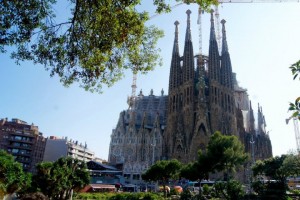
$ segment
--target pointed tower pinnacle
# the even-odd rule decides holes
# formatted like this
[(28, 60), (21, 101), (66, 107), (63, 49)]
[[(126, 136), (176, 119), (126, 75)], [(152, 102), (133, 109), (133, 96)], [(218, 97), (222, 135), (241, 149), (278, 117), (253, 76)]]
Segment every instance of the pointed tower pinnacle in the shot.
[(187, 10), (186, 12), (187, 16), (187, 27), (186, 32), (185, 41), (191, 40), (191, 33), (190, 22), (190, 18), (191, 10)]
[(189, 10), (186, 11), (187, 17), (187, 25), (185, 39), (185, 43), (183, 57), (183, 82), (194, 80), (194, 59), (193, 46), (191, 38), (191, 32), (190, 21), (190, 17), (191, 11)]
[(221, 21), (222, 27), (222, 54), (226, 52), (228, 52), (228, 47), (226, 35), (226, 31), (225, 26), (226, 20), (222, 19)]
[(175, 21), (175, 35), (173, 47), (173, 51), (172, 55), (170, 71), (169, 84), (169, 94), (172, 89), (177, 87), (181, 82), (181, 76), (180, 57), (179, 51), (178, 36), (178, 28), (179, 22), (177, 21)]
[(259, 133), (266, 133), (265, 127), (266, 127), (264, 116), (262, 112), (262, 106), (261, 108), (258, 102), (258, 114), (257, 112), (258, 116), (258, 121), (257, 119), (258, 123), (257, 121), (258, 125), (258, 129)]
[(233, 79), (231, 61), (230, 56), (228, 50), (228, 46), (226, 36), (225, 23), (227, 22), (223, 19), (222, 21), (221, 19), (222, 27), (222, 46), (221, 65), (221, 84), (231, 89), (233, 89)]
[(250, 111), (249, 115), (250, 113), (249, 119), (250, 117), (249, 121), (250, 125), (249, 123), (249, 132), (253, 134), (254, 132), (255, 134), (255, 122), (254, 113), (252, 108), (252, 104), (250, 100)]
[(178, 28), (179, 22), (177, 21), (174, 22), (175, 28), (175, 35), (173, 49), (173, 54), (179, 54), (179, 50), (178, 39)]
[(214, 11), (215, 10), (211, 9), (211, 20), (210, 18), (211, 23), (210, 36), (210, 41), (215, 40), (216, 40), (215, 31), (214, 23), (214, 19), (213, 15)]
[(209, 72), (209, 76), (211, 80), (216, 80), (214, 81), (220, 82), (220, 58), (218, 48), (218, 46), (215, 34), (214, 21), (213, 14), (214, 10), (211, 10), (211, 25), (210, 32), (209, 51), (209, 67), (208, 65)]

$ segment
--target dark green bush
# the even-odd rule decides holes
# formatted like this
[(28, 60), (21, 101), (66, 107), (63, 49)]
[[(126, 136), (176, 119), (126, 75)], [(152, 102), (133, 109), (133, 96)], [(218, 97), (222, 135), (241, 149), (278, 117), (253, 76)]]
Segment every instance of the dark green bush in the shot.
[(140, 192), (142, 193), (83, 193), (77, 194), (74, 198), (74, 200), (99, 200), (97, 199), (106, 200), (161, 200), (165, 199), (158, 194), (154, 193), (144, 193)]

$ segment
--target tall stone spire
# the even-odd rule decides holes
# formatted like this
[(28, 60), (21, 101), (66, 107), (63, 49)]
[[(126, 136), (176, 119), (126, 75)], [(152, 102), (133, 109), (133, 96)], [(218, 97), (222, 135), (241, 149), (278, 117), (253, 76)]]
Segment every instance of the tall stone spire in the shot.
[(214, 81), (220, 82), (220, 61), (219, 63), (220, 58), (219, 54), (217, 41), (216, 38), (214, 25), (213, 10), (211, 10), (211, 25), (210, 32), (209, 51), (209, 76), (211, 80), (216, 80)]
[(186, 30), (185, 41), (189, 41), (190, 40), (191, 42), (191, 34), (190, 21), (190, 17), (191, 11), (189, 10), (186, 11), (187, 17), (187, 26)]
[(227, 43), (225, 25), (226, 21), (223, 19), (222, 21), (221, 19), (222, 27), (222, 46), (221, 65), (221, 84), (231, 89), (233, 89), (233, 83), (232, 70), (231, 61), (228, 49), (228, 45)]
[(258, 103), (258, 120), (257, 118), (258, 124), (258, 129), (259, 133), (266, 133), (265, 128), (266, 126), (264, 116), (262, 110), (262, 109)]
[(179, 52), (178, 35), (178, 28), (179, 22), (177, 21), (175, 21), (175, 36), (174, 40), (172, 57), (170, 70), (169, 85), (169, 91), (181, 84), (181, 75), (180, 56)]
[(250, 111), (249, 116), (250, 114), (249, 119), (249, 132), (253, 134), (254, 132), (255, 134), (255, 122), (254, 113), (252, 108), (252, 104), (250, 100)]
[(228, 47), (226, 33), (225, 26), (226, 20), (222, 19), (221, 21), (222, 27), (222, 54), (226, 52), (228, 52)]
[(191, 38), (190, 19), (190, 17), (191, 11), (189, 10), (186, 11), (187, 15), (187, 25), (185, 38), (185, 42), (183, 58), (183, 82), (189, 81), (190, 80), (194, 80), (194, 59), (193, 46)]

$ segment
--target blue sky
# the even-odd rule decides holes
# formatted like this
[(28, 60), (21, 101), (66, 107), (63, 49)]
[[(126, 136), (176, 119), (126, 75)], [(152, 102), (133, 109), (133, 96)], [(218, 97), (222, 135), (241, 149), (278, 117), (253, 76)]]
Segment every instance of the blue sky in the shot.
[[(228, 3), (219, 6), (220, 19), (225, 19), (228, 43), (233, 69), (241, 86), (247, 89), (254, 108), (257, 111), (257, 102), (262, 106), (273, 147), (273, 155), (280, 155), (296, 148), (295, 134), (292, 123), (286, 126), (285, 119), (290, 115), (287, 111), (289, 102), (293, 101), (299, 94), (300, 81), (293, 81), (289, 66), (300, 59), (300, 3)], [(126, 73), (124, 79), (120, 81), (110, 88), (105, 88), (103, 94), (99, 94), (86, 92), (75, 84), (68, 88), (63, 87), (57, 77), (50, 78), (49, 73), (41, 66), (28, 62), (23, 62), (19, 67), (10, 59), (9, 54), (0, 54), (0, 118), (18, 118), (38, 126), (45, 137), (53, 135), (70, 138), (86, 144), (100, 158), (107, 159), (111, 132), (116, 125), (121, 111), (128, 108), (127, 98), (131, 93), (132, 76), (130, 72)], [(153, 24), (164, 30), (165, 36), (159, 42), (164, 65), (145, 75), (138, 75), (137, 84), (137, 93), (142, 89), (147, 96), (152, 88), (157, 96), (163, 88), (167, 95), (168, 89), (168, 83), (171, 54), (174, 37), (174, 23), (176, 19), (180, 22), (179, 29), (180, 51), (182, 55), (184, 37), (186, 26), (186, 10), (191, 9), (191, 24), (194, 52), (199, 52), (199, 47), (197, 19), (197, 8), (195, 4), (178, 6), (170, 13), (157, 16), (150, 20), (148, 24)], [(203, 53), (208, 53), (209, 27), (209, 14), (203, 14), (202, 19), (202, 44)], [(140, 7), (146, 9), (152, 9), (151, 1), (147, 1)], [(59, 16), (62, 12), (68, 6), (62, 6), (57, 11)]]

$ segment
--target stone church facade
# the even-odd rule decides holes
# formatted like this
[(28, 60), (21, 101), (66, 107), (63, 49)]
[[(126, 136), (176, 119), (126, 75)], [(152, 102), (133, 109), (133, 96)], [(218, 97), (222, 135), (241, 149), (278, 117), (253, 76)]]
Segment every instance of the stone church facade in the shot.
[(190, 20), (191, 11), (187, 10), (187, 23), (183, 56), (179, 54), (178, 29), (179, 22), (175, 21), (175, 33), (169, 78), (169, 86), (168, 95), (164, 95), (163, 89), (160, 95), (154, 96), (152, 89), (149, 96), (144, 96), (142, 92), (133, 99), (134, 105), (127, 110), (121, 112), (116, 128), (112, 131), (108, 162), (114, 164), (123, 163), (123, 173), (130, 183), (138, 183), (143, 172), (157, 160), (176, 158), (184, 163), (196, 160), (198, 149), (204, 150), (210, 137), (216, 130), (224, 134), (237, 136), (245, 146), (245, 150), (251, 154), (253, 159), (261, 159), (272, 157), (272, 145), (268, 134), (265, 129), (266, 124), (262, 109), (258, 104), (257, 119), (255, 123), (254, 111), (248, 97), (247, 90), (239, 86), (236, 80), (236, 74), (232, 72), (230, 56), (226, 37), (225, 20), (222, 20), (222, 48), (220, 53), (219, 51), (215, 33), (213, 14), (211, 12), (211, 24), (208, 56), (194, 55), (191, 35)]

